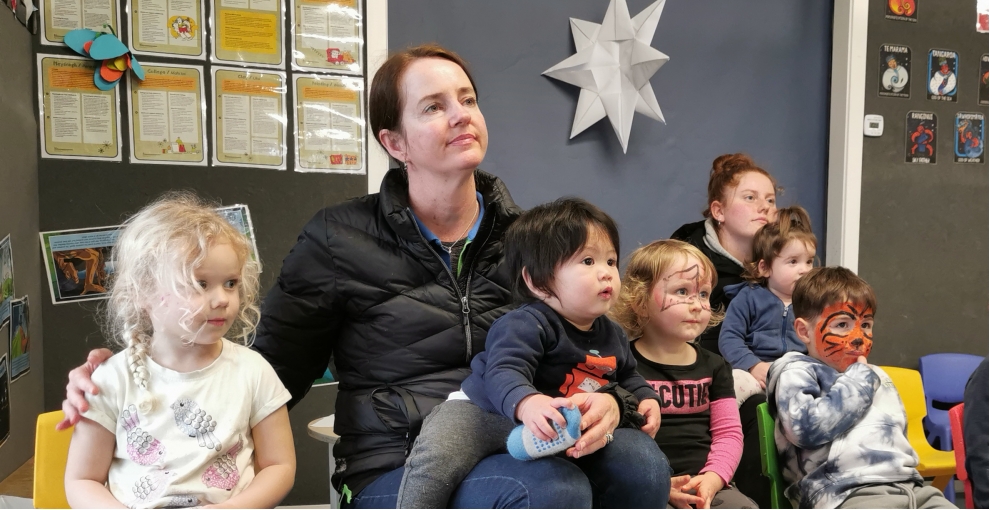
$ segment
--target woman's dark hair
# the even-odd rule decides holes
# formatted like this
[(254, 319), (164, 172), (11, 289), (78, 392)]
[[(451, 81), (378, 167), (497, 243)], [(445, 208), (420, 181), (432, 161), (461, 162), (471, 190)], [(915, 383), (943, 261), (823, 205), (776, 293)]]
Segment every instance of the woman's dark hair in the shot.
[(403, 107), (400, 85), (404, 73), (411, 63), (421, 58), (438, 58), (450, 61), (458, 65), (466, 74), (477, 95), (477, 88), (466, 62), (459, 55), (436, 44), (425, 44), (402, 50), (392, 54), (376, 72), (370, 88), (368, 102), (369, 122), (373, 136), (384, 149), (384, 145), (379, 138), (379, 132), (383, 129), (398, 131), (401, 126), (401, 114)]
[(522, 214), (509, 228), (505, 237), (506, 262), (512, 277), (512, 292), (516, 301), (527, 302), (540, 299), (528, 289), (522, 273), (525, 268), (535, 288), (550, 295), (554, 295), (551, 288), (558, 266), (579, 251), (588, 241), (590, 227), (599, 230), (609, 238), (619, 260), (619, 236), (617, 224), (610, 216), (594, 205), (580, 198), (567, 197), (537, 206)]

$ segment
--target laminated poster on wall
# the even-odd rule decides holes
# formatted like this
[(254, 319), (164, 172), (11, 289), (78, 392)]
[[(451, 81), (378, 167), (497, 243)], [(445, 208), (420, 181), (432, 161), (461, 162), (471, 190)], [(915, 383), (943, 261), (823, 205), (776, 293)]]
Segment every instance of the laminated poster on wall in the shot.
[(906, 154), (905, 161), (909, 163), (936, 164), (937, 150), (937, 117), (933, 112), (911, 111), (907, 113), (906, 130)]
[(69, 302), (105, 299), (108, 285), (113, 272), (110, 256), (121, 226), (111, 226), (60, 231), (40, 232), (41, 246), (53, 304), (61, 304)]
[(958, 54), (952, 50), (931, 49), (928, 54), (928, 100), (957, 102), (957, 86)]
[(981, 164), (985, 162), (985, 114), (976, 112), (958, 112), (955, 117), (954, 159), (956, 163), (977, 163)]
[(292, 39), (292, 69), (322, 71), (361, 75), (363, 71), (362, 57), (364, 41), (361, 3), (357, 0), (291, 0), (290, 4)]
[(343, 76), (309, 75), (294, 75), (294, 96), (296, 100), (296, 139), (295, 170), (301, 172), (365, 173), (365, 143), (364, 139), (365, 115), (363, 104), (364, 81), (360, 78)]
[[(0, 357), (0, 446), (3, 446), (9, 437), (11, 420), (10, 411), (10, 386), (8, 362), (8, 356), (5, 354)], [(6, 324), (0, 327), (0, 336), (8, 334)]]
[(30, 353), (31, 347), (29, 333), (29, 311), (28, 296), (24, 296), (18, 299), (13, 300), (11, 318), (9, 328), (9, 360), (10, 380), (12, 383), (30, 371)]
[(201, 66), (165, 64), (144, 64), (145, 80), (139, 80), (130, 75), (128, 83), (130, 96), (129, 120), (131, 148), (129, 160), (133, 163), (195, 165), (204, 166), (208, 164), (205, 132), (206, 120), (206, 108), (203, 71)]
[(920, 0), (885, 0), (885, 19), (895, 21), (918, 22), (918, 4)]
[(211, 58), (213, 62), (221, 63), (267, 67), (284, 68), (283, 31), (285, 13), (283, 0), (211, 0), (211, 43), (212, 51)]
[(0, 324), (8, 320), (11, 314), (11, 305), (14, 295), (14, 272), (11, 242), (11, 237), (9, 234), (0, 241)]
[(63, 41), (65, 34), (72, 30), (82, 28), (88, 28), (99, 32), (107, 24), (115, 34), (119, 34), (119, 3), (115, 0), (37, 0), (40, 12), (41, 43), (45, 45), (64, 45)]
[(983, 54), (981, 57), (979, 77), (979, 104), (984, 105), (990, 104), (990, 83), (987, 82), (990, 80), (990, 54)]
[(236, 204), (234, 205), (217, 208), (217, 212), (242, 233), (250, 242), (252, 250), (252, 259), (260, 262), (260, 259), (256, 243), (253, 224), (248, 206), (245, 204)]
[(285, 132), (286, 122), (286, 74), (282, 72), (217, 67), (213, 67), (212, 91), (213, 107), (213, 166), (241, 166), (285, 170), (287, 166)]
[(126, 12), (129, 30), (128, 41), (131, 51), (136, 54), (196, 59), (205, 59), (204, 28), (204, 3), (198, 0), (128, 0)]
[(990, 0), (977, 0), (977, 17), (976, 30), (980, 33), (986, 33), (990, 32)]
[(884, 44), (880, 46), (879, 57), (879, 86), (878, 95), (884, 97), (909, 98), (911, 87), (910, 77), (911, 61), (911, 50), (908, 46), (893, 44)]
[(94, 83), (94, 75), (100, 63), (87, 58), (39, 54), (37, 63), (39, 92), (39, 122), (42, 158), (55, 158), (112, 161), (121, 161), (119, 122), (119, 93), (117, 87), (104, 91), (98, 89)]

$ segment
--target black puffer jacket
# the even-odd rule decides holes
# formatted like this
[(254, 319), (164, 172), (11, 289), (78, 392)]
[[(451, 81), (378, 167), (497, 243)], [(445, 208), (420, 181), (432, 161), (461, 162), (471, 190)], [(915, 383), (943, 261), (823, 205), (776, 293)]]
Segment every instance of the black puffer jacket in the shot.
[[(684, 241), (696, 247), (711, 260), (717, 272), (718, 279), (716, 287), (712, 291), (710, 302), (714, 309), (719, 309), (723, 312), (727, 310), (730, 300), (725, 294), (724, 287), (743, 282), (743, 268), (735, 262), (723, 255), (712, 250), (705, 242), (706, 231), (704, 219), (702, 221), (683, 225), (672, 234), (671, 238)], [(718, 340), (721, 328), (720, 324), (705, 331), (699, 338), (700, 345), (719, 355)]]
[(520, 212), (501, 180), (481, 171), (475, 171), (475, 183), (485, 202), (485, 213), (476, 236), (463, 253), (463, 271), (454, 283), (451, 272), (424, 239), (408, 205), (408, 181), (400, 170), (389, 171), (379, 192), (321, 210), (305, 227), (283, 265), (279, 278), (264, 300), (255, 348), (269, 361), (293, 396), (290, 406), (300, 400), (334, 357), (340, 381), (336, 405), (335, 431), (341, 438), (333, 451), (338, 462), (332, 483), (339, 490), (345, 483), (354, 495), (383, 473), (401, 466), (424, 417), (453, 391), (468, 374), (472, 356), (484, 349), (486, 333), (493, 321), (511, 309), (510, 277), (503, 261), (502, 234)]

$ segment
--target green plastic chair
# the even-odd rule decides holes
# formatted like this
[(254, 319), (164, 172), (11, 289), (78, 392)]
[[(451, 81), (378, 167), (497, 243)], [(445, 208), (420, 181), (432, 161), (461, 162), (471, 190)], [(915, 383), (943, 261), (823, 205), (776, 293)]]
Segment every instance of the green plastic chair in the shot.
[(757, 415), (760, 443), (762, 474), (770, 480), (771, 488), (771, 508), (780, 509), (788, 509), (792, 508), (790, 501), (785, 497), (784, 490), (785, 485), (778, 462), (774, 433), (775, 423), (769, 412), (768, 404), (764, 402), (757, 406)]

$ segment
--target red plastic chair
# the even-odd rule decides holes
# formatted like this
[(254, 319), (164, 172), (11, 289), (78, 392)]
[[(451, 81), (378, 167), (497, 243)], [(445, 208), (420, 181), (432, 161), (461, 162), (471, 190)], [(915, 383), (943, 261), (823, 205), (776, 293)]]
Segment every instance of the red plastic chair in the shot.
[(965, 495), (965, 507), (970, 509), (975, 508), (973, 497), (971, 481), (966, 470), (965, 462), (966, 458), (963, 431), (963, 418), (964, 404), (958, 404), (950, 409), (948, 413), (949, 415), (953, 448), (955, 454), (956, 464), (956, 477), (963, 482)]

